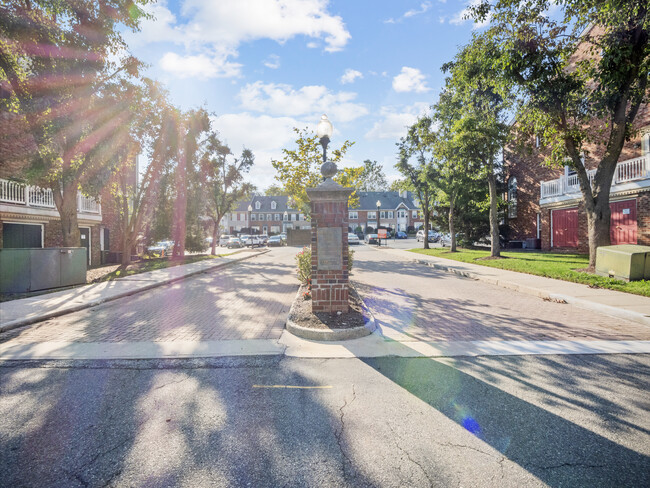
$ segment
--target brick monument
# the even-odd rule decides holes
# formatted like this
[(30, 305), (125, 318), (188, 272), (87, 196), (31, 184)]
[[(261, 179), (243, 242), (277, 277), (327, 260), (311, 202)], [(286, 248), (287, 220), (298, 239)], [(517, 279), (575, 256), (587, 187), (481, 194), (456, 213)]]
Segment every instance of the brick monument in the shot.
[(321, 170), (324, 180), (318, 187), (306, 190), (311, 203), (312, 291), (312, 311), (334, 313), (338, 312), (347, 313), (349, 309), (348, 300), (349, 275), (348, 270), (348, 199), (353, 190), (352, 188), (345, 188), (332, 180), (337, 171), (336, 164), (327, 161), (326, 149), (333, 128), (324, 114), (317, 130), (323, 150), (323, 163)]

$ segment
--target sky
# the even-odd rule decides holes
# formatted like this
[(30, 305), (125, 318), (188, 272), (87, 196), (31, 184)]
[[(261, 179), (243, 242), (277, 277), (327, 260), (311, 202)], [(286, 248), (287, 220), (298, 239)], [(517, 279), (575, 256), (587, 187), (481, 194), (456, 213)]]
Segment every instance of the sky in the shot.
[(315, 129), (322, 114), (327, 114), (335, 129), (329, 149), (340, 147), (345, 140), (354, 141), (341, 166), (360, 166), (367, 158), (381, 163), (390, 182), (400, 177), (394, 166), (397, 160), (396, 144), (409, 126), (435, 102), (444, 83), (441, 66), (452, 59), (459, 47), (469, 42), (473, 32), (482, 27), (462, 18), (471, 0), (160, 0), (146, 9), (156, 18), (144, 21), (140, 32), (125, 34), (131, 53), (149, 65), (145, 74), (163, 83), (169, 91), (172, 102), (184, 109), (203, 107), (214, 114), (213, 122), (223, 141), (238, 155), (244, 147), (254, 151), (255, 164), (247, 179), (263, 190), (277, 183), (270, 159), (282, 157), (282, 148), (295, 148), (293, 127)]

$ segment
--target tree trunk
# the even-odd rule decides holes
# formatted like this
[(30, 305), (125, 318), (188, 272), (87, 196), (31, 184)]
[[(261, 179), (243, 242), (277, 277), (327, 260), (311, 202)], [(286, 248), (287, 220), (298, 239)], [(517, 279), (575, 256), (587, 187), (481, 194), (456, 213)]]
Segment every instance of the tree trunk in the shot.
[(609, 203), (609, 194), (606, 199), (601, 196), (591, 210), (586, 210), (588, 225), (589, 255), (589, 268), (592, 272), (595, 270), (596, 262), (597, 248), (601, 246), (606, 246), (611, 244), (610, 236), (611, 214)]
[(78, 226), (77, 201), (76, 187), (73, 195), (71, 190), (61, 193), (59, 185), (53, 185), (54, 200), (60, 217), (62, 233), (62, 247), (79, 247), (81, 244), (80, 232)]
[(496, 177), (493, 169), (490, 164), (488, 179), (490, 205), (489, 218), (491, 242), (491, 257), (500, 257), (500, 245), (497, 206), (497, 198)]
[(214, 255), (216, 254), (216, 245), (218, 233), (218, 223), (219, 222), (214, 219), (213, 220), (213, 228), (212, 237), (211, 250), (211, 254)]
[(456, 244), (455, 221), (454, 222), (455, 214), (455, 192), (452, 192), (450, 199), (450, 205), (448, 217), (449, 221), (450, 243), (450, 252), (457, 252)]
[(423, 249), (429, 249), (428, 233), (429, 229), (429, 222), (430, 218), (429, 213), (429, 200), (428, 195), (425, 199), (425, 204), (423, 209), (424, 211), (424, 244)]
[[(176, 178), (175, 180), (176, 188), (176, 197), (174, 213), (173, 236), (174, 241), (173, 258), (180, 258), (184, 257), (186, 229), (187, 189), (187, 179), (186, 156), (183, 149), (179, 149), (179, 154)], [(180, 140), (184, 140), (185, 134)]]
[(123, 237), (122, 253), (122, 257), (121, 262), (122, 266), (128, 266), (131, 262), (131, 250), (133, 246), (133, 238), (129, 235), (128, 231), (125, 231)]

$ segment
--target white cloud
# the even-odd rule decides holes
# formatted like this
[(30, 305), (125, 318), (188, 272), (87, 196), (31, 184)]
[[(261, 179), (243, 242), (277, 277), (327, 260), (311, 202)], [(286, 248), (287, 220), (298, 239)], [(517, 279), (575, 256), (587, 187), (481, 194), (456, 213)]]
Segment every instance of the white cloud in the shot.
[(413, 124), (419, 116), (425, 114), (429, 107), (428, 103), (423, 102), (419, 102), (414, 104), (400, 109), (395, 107), (382, 107), (380, 113), (380, 118), (364, 136), (368, 139), (398, 139), (406, 135), (407, 128)]
[(264, 65), (265, 66), (271, 69), (276, 69), (280, 67), (280, 58), (279, 56), (271, 53), (263, 63)]
[[(167, 7), (166, 0), (146, 8), (156, 17), (156, 21), (143, 21), (141, 32), (131, 35), (135, 45), (156, 42), (170, 42), (184, 47), (185, 53), (176, 55), (183, 58), (192, 57), (214, 57), (209, 54), (217, 51), (226, 55), (216, 64), (225, 65), (233, 64), (230, 59), (237, 56), (237, 49), (241, 43), (264, 39), (271, 39), (281, 44), (297, 36), (306, 36), (324, 44), (324, 51), (331, 52), (342, 50), (351, 37), (341, 17), (332, 15), (328, 11), (328, 0), (186, 0), (181, 7), (182, 18), (177, 18)], [(205, 77), (234, 76), (238, 73), (231, 69), (208, 69), (202, 71)], [(171, 65), (168, 59), (165, 66)], [(307, 46), (313, 46), (313, 40)]]
[(420, 10), (414, 9), (409, 10), (402, 15), (406, 18), (407, 18), (422, 14), (429, 10), (432, 7), (431, 2), (426, 1), (420, 4)]
[(335, 93), (331, 92), (323, 85), (304, 86), (296, 90), (290, 85), (284, 84), (264, 83), (258, 80), (257, 82), (245, 85), (240, 91), (238, 96), (241, 101), (242, 107), (246, 109), (270, 114), (294, 117), (299, 116), (305, 116), (311, 119), (325, 112), (332, 121), (348, 122), (368, 113), (367, 109), (362, 105), (352, 101), (356, 98), (356, 93), (350, 92), (341, 92)]
[(223, 55), (209, 56), (205, 54), (181, 56), (173, 52), (168, 52), (163, 55), (160, 61), (161, 68), (166, 71), (175, 75), (180, 78), (194, 78), (205, 79), (217, 77), (232, 77), (240, 74), (241, 64), (228, 62)]
[(212, 118), (214, 127), (219, 133), (220, 137), (231, 149), (235, 155), (239, 155), (244, 147), (252, 150), (255, 156), (255, 163), (247, 179), (262, 189), (269, 186), (274, 181), (275, 171), (271, 164), (271, 159), (278, 159), (282, 157), (282, 148), (290, 146), (295, 138), (293, 127), (306, 127), (306, 123), (291, 117), (272, 117), (268, 115), (256, 115), (246, 112), (235, 114), (224, 114)]
[(346, 69), (344, 73), (340, 79), (340, 83), (343, 84), (347, 84), (352, 83), (358, 78), (363, 78), (363, 74), (359, 71), (351, 69)]
[(426, 83), (426, 76), (418, 69), (404, 66), (401, 70), (400, 74), (394, 77), (392, 84), (394, 90), (398, 92), (410, 92), (423, 93), (430, 90)]
[[(473, 19), (469, 16), (470, 12), (470, 7), (475, 6), (479, 4), (481, 0), (470, 0), (465, 8), (457, 12), (449, 17), (449, 23), (453, 25), (461, 25), (467, 22), (473, 22)], [(479, 29), (488, 25), (490, 21), (491, 14), (488, 14), (488, 17), (484, 21), (480, 22), (474, 22), (473, 30)]]
[(401, 22), (405, 19), (426, 13), (432, 6), (431, 1), (426, 1), (421, 3), (419, 9), (411, 9), (407, 11), (400, 17), (398, 19), (390, 18), (384, 21), (384, 23), (389, 24), (393, 24)]

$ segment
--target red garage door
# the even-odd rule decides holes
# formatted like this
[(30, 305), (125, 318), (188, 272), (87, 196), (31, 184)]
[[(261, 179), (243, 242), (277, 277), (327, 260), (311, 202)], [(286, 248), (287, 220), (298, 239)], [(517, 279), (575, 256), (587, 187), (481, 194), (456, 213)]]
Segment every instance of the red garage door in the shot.
[(557, 247), (578, 248), (578, 211), (576, 207), (571, 209), (553, 210), (552, 215), (553, 241), (553, 247)]
[(636, 199), (610, 203), (611, 214), (610, 233), (611, 245), (626, 244), (637, 244), (637, 228)]

